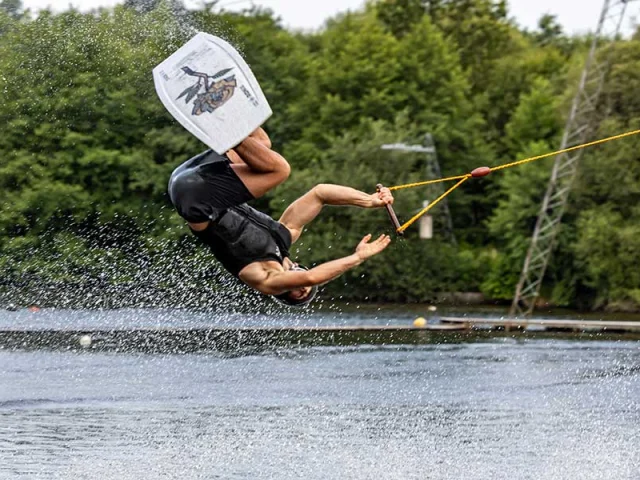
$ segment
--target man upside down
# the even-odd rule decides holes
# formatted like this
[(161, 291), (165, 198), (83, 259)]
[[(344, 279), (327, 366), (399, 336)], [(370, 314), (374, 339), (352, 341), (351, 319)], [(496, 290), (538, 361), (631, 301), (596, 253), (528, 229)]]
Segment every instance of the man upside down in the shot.
[(264, 294), (273, 296), (282, 303), (294, 306), (308, 305), (313, 299), (319, 286), (332, 280), (384, 250), (391, 242), (390, 236), (382, 235), (371, 242), (371, 235), (364, 236), (351, 255), (321, 264), (310, 269), (299, 266), (289, 258), (289, 247), (300, 238), (303, 228), (317, 216), (325, 205), (357, 206), (363, 208), (378, 208), (393, 204), (394, 198), (386, 187), (373, 195), (340, 185), (320, 184), (292, 203), (277, 221), (249, 206), (246, 202), (257, 199), (287, 179), (290, 173), (290, 166), (282, 156), (271, 149), (271, 141), (263, 129), (259, 128), (235, 148), (222, 155), (208, 150), (185, 162), (174, 171), (169, 182), (169, 195), (178, 212), (187, 222), (193, 234), (209, 247), (214, 255), (229, 272), (250, 287)]

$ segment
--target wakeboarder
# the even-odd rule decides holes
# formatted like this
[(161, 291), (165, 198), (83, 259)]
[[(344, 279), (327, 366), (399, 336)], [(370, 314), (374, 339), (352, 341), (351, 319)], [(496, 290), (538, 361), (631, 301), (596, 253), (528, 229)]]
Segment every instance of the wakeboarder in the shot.
[(380, 208), (393, 204), (394, 199), (389, 189), (384, 188), (373, 194), (368, 194), (349, 187), (329, 184), (317, 185), (290, 205), (278, 221), (246, 204), (262, 196), (287, 179), (290, 173), (290, 166), (283, 157), (272, 149), (270, 139), (262, 128), (258, 128), (236, 147), (221, 155), (209, 149), (180, 165), (172, 174), (169, 183), (169, 194), (173, 204), (194, 235), (209, 248), (226, 270), (250, 287), (287, 305), (300, 306), (309, 304), (316, 295), (318, 287), (336, 278), (387, 248), (391, 241), (389, 235), (382, 235), (371, 242), (372, 235), (366, 235), (359, 243), (351, 255), (321, 264), (309, 269), (297, 265), (290, 257), (290, 248), (300, 237), (305, 226), (315, 219), (325, 205)]

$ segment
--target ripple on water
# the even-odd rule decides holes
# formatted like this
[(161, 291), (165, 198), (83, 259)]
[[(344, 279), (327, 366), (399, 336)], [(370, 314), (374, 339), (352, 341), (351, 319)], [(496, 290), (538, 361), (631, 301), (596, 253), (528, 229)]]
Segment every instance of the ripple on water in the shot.
[(313, 348), (235, 357), (215, 355), (119, 355), (48, 352), (0, 352), (0, 479), (169, 479), (198, 478), (413, 479), (635, 479), (639, 477), (640, 383), (637, 378), (640, 355), (636, 344), (621, 342), (562, 342), (545, 340), (522, 342), (483, 342), (453, 346)]

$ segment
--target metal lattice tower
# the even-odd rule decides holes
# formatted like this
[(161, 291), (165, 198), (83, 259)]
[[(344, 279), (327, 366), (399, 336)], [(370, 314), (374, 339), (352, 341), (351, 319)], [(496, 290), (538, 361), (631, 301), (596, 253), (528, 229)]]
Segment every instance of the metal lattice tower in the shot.
[[(560, 155), (556, 158), (546, 194), (544, 198), (510, 311), (510, 317), (528, 316), (533, 312), (554, 247), (571, 189), (583, 151), (583, 150)], [(614, 42), (618, 39), (627, 4), (635, 0), (605, 0), (598, 25), (575, 98), (568, 118), (560, 150), (586, 143), (590, 136), (596, 123), (596, 109), (610, 65), (610, 56), (600, 61), (595, 54), (601, 41), (606, 40)]]

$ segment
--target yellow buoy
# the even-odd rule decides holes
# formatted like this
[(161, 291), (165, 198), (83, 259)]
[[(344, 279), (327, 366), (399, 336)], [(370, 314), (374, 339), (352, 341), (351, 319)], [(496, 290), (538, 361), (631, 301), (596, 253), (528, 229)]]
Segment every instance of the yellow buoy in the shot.
[(413, 326), (418, 328), (422, 328), (426, 327), (427, 323), (427, 321), (425, 318), (421, 317), (418, 318), (413, 321)]

